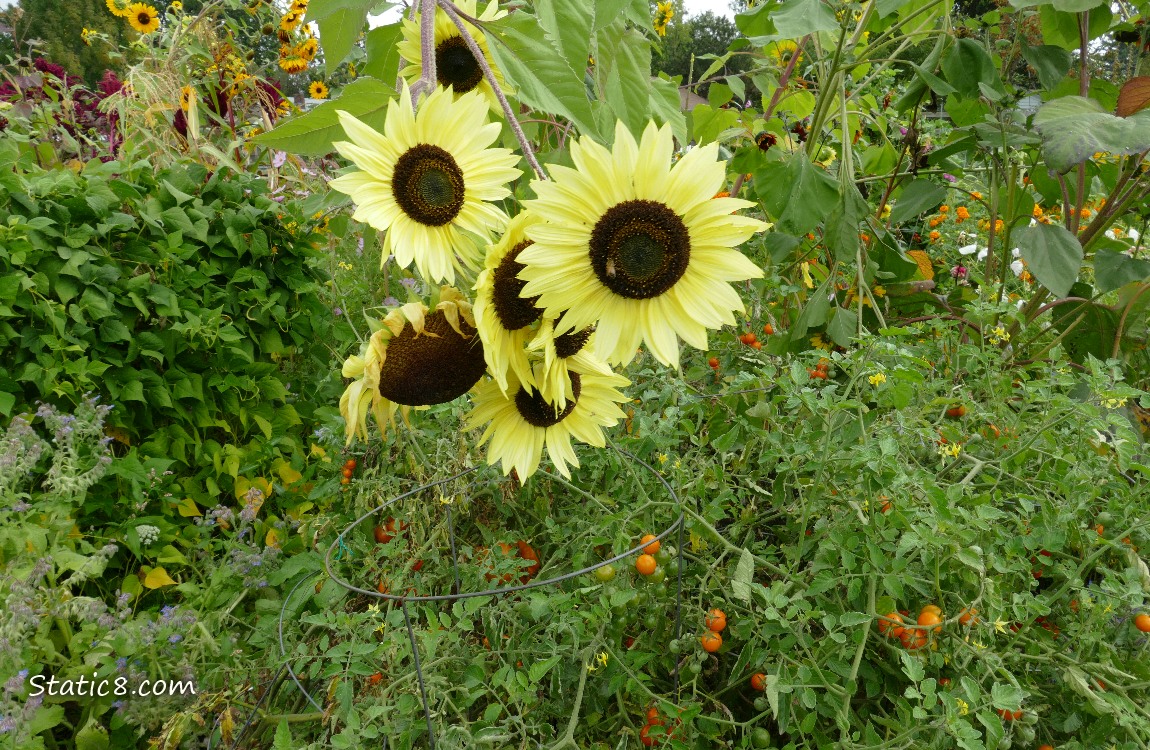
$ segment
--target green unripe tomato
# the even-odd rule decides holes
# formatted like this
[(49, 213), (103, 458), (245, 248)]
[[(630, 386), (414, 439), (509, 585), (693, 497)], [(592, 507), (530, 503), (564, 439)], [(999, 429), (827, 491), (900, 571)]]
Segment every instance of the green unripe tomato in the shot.
[(644, 627), (649, 631), (654, 631), (659, 625), (660, 618), (653, 613), (648, 615), (644, 618), (643, 623)]
[(678, 654), (681, 652), (682, 648), (680, 641), (678, 639), (670, 641), (668, 648), (671, 654)]
[(664, 567), (658, 566), (654, 572), (646, 578), (648, 582), (654, 584), (660, 584), (666, 579), (666, 571)]
[(700, 674), (702, 670), (702, 665), (697, 662), (693, 661), (688, 664), (686, 668), (688, 673), (692, 675), (696, 676)]
[(608, 564), (597, 568), (593, 572), (593, 576), (600, 582), (605, 583), (612, 580), (616, 576), (616, 571), (613, 565)]
[(668, 546), (663, 546), (654, 556), (659, 566), (667, 566), (674, 558), (674, 549)]
[(1036, 737), (1036, 729), (1032, 726), (1023, 725), (1015, 728), (1014, 733), (1019, 741), (1028, 745), (1034, 741)]
[(761, 696), (754, 699), (754, 706), (757, 711), (762, 712), (768, 710), (769, 706), (769, 701), (764, 697)]
[(760, 727), (753, 730), (751, 737), (753, 747), (758, 748), (770, 748), (772, 739), (770, 734), (767, 730)]

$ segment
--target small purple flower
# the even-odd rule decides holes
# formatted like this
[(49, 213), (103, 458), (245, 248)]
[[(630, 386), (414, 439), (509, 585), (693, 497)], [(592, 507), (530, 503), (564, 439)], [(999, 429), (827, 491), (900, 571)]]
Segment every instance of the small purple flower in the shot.
[(168, 639), (171, 644), (176, 644), (183, 640), (181, 634), (171, 634)]
[(279, 168), (286, 162), (287, 154), (285, 151), (273, 150), (272, 165), (275, 168)]
[(400, 280), (401, 285), (402, 285), (409, 289), (413, 289), (417, 286), (417, 281), (413, 278), (404, 278)]
[(908, 131), (909, 130), (905, 127), (900, 127), (900, 134), (904, 136), (907, 135)]
[(393, 296), (386, 296), (382, 302), (384, 307), (396, 307), (400, 304), (398, 299)]
[(949, 182), (953, 183), (957, 181), (956, 177), (948, 173), (943, 173), (942, 177)]
[(333, 308), (333, 314), (338, 317), (342, 315), (343, 313), (342, 309), (338, 306)]
[(968, 275), (968, 269), (962, 265), (957, 265), (951, 269), (951, 276), (957, 280), (965, 280)]

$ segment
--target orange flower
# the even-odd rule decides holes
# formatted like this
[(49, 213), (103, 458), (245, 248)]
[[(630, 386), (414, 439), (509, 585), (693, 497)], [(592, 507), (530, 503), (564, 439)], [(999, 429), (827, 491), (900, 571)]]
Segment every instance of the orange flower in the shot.
[(968, 210), (965, 206), (959, 206), (956, 210), (957, 222), (961, 222), (971, 217)]
[(931, 242), (938, 242), (941, 236), (940, 232), (936, 231), (931, 231), (929, 234), (929, 238)]
[(950, 209), (949, 205), (943, 204), (939, 209), (940, 213), (944, 214), (948, 213)]
[(970, 194), (973, 199), (978, 200), (982, 200), (983, 197), (981, 193), (977, 191), (974, 191)]
[(723, 198), (730, 197), (730, 193), (725, 190), (716, 193), (712, 198)]
[(1039, 204), (1035, 204), (1033, 209), (1032, 214), (1034, 218), (1041, 218), (1044, 212), (1042, 208)]
[(935, 217), (930, 219), (929, 224), (932, 229), (936, 227), (944, 221), (944, 217)]
[(1087, 208), (1083, 208), (1080, 213), (1080, 217), (1084, 219), (1089, 218), (1092, 214), (1091, 210)]

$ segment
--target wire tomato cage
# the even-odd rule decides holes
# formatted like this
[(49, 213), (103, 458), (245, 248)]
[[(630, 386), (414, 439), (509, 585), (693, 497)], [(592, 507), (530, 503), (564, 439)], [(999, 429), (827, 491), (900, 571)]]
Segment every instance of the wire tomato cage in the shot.
[[(675, 589), (674, 638), (681, 638), (682, 622), (684, 515), (681, 501), (671, 484), (652, 466), (625, 449), (612, 446), (619, 454), (647, 470), (667, 494), (678, 512), (674, 520), (652, 539), (640, 542), (625, 551), (585, 567), (555, 576), (507, 585), (499, 585), (483, 590), (463, 591), (460, 573), (460, 558), (456, 536), (456, 524), (451, 503), (444, 503), (454, 585), (450, 593), (394, 593), (363, 588), (344, 578), (337, 569), (344, 559), (342, 551), (347, 549), (346, 542), (360, 525), (402, 502), (435, 488), (465, 479), (487, 467), (471, 467), (447, 477), (418, 486), (386, 501), (359, 517), (341, 531), (325, 553), (324, 566), (328, 578), (348, 591), (365, 597), (396, 603), (402, 611), (428, 733), (428, 748), (436, 748), (436, 735), (423, 668), (409, 606), (418, 603), (447, 604), (466, 599), (508, 596), (531, 590), (557, 586), (637, 554), (655, 542), (677, 534), (675, 558), (677, 567)], [(283, 660), (281, 670), (285, 671), (306, 699), (317, 711), (325, 712), (324, 708), (304, 685), (291, 663), (284, 640), (284, 622), (293, 596), (302, 585), (315, 580), (315, 575), (300, 580), (288, 594), (281, 609), (278, 626), (280, 656)], [(673, 692), (678, 695), (680, 663), (677, 659), (672, 672)], [(484, 484), (484, 479), (473, 479), (462, 491)], [(396, 534), (406, 527), (406, 521), (396, 517)], [(507, 583), (507, 577), (488, 576), (498, 582)]]

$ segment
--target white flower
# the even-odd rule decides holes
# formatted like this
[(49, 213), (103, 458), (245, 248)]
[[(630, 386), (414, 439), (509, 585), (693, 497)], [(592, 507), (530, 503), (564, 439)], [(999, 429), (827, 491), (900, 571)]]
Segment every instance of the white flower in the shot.
[(154, 525), (143, 524), (136, 527), (136, 531), (142, 546), (149, 546), (159, 539), (161, 533), (159, 528)]
[(964, 256), (973, 254), (977, 252), (977, 260), (984, 260), (988, 252), (988, 248), (981, 248), (976, 244), (969, 244), (958, 249), (959, 253)]
[(1020, 276), (1024, 269), (1024, 264), (1022, 260), (1016, 259), (1010, 264), (1010, 268), (1015, 276)]

